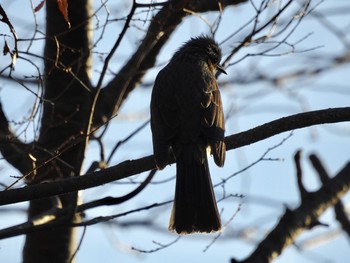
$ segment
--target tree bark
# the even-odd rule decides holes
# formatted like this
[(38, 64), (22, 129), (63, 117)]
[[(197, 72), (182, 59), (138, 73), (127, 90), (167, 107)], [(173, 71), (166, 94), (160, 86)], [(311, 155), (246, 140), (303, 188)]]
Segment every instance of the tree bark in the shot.
[[(40, 137), (34, 145), (32, 154), (39, 164), (46, 163), (36, 170), (27, 180), (28, 184), (36, 184), (46, 181), (52, 181), (63, 178), (79, 175), (85, 149), (85, 142), (80, 138), (84, 135), (91, 105), (92, 93), (88, 91), (91, 87), (89, 78), (90, 64), (90, 54), (89, 48), (91, 35), (89, 31), (89, 18), (91, 9), (89, 0), (75, 0), (69, 2), (69, 14), (71, 29), (69, 29), (67, 23), (60, 12), (56, 1), (46, 1), (46, 39), (44, 52), (45, 62), (43, 113), (41, 121)], [(75, 251), (74, 232), (73, 228), (57, 226), (53, 229), (27, 234), (23, 254), (23, 262), (27, 263), (36, 262), (68, 262)], [(30, 201), (28, 216), (29, 220), (53, 207), (51, 198)], [(60, 207), (70, 207), (71, 211), (70, 215), (66, 218), (67, 222), (78, 220), (74, 215), (77, 199), (77, 192), (59, 196)], [(51, 160), (53, 155), (61, 151), (59, 158)]]

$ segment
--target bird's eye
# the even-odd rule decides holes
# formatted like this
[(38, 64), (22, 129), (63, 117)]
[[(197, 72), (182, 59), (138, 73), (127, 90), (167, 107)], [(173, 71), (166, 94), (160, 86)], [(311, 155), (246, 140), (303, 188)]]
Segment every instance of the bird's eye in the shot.
[(213, 64), (218, 64), (219, 63), (219, 59), (217, 55), (215, 54), (211, 54), (210, 59)]
[(219, 64), (221, 57), (219, 53), (220, 51), (216, 50), (218, 49), (212, 46), (208, 46), (210, 47), (207, 47), (207, 54), (210, 61), (212, 63), (215, 65)]

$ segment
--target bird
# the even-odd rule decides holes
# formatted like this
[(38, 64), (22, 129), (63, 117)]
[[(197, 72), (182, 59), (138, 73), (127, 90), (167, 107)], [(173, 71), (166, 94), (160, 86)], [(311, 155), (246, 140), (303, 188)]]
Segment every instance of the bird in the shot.
[(174, 54), (169, 62), (156, 76), (151, 96), (150, 110), (151, 116), (151, 124), (154, 158), (157, 169), (161, 170), (175, 158), (176, 164), (176, 178), (175, 195), (168, 230), (179, 234), (204, 233), (216, 232), (221, 230), (221, 222), (211, 180), (207, 155), (211, 154), (217, 166), (222, 167), (225, 161), (226, 147), (224, 140), (225, 124), (222, 102), (216, 79), (217, 70), (225, 74), (225, 70), (220, 66), (221, 50), (217, 42), (211, 37), (204, 35), (192, 38), (181, 46)]

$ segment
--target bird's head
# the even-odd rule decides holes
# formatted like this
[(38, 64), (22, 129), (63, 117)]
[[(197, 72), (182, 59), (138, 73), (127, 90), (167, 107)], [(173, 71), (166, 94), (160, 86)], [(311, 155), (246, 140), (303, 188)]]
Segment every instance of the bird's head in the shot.
[(193, 57), (196, 59), (204, 60), (213, 71), (217, 70), (225, 74), (227, 74), (224, 69), (220, 66), (221, 56), (221, 51), (219, 46), (217, 42), (212, 38), (208, 36), (202, 35), (198, 37), (192, 38), (181, 47), (175, 54), (174, 58), (184, 55)]

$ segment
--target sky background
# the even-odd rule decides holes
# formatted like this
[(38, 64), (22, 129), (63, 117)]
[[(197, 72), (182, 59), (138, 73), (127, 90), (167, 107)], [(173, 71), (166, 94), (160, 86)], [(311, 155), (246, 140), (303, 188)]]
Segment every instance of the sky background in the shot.
[[(227, 152), (225, 167), (218, 169), (210, 159), (211, 174), (214, 185), (247, 167), (264, 156), (267, 160), (261, 161), (230, 179), (225, 186), (226, 193), (244, 195), (244, 198), (232, 197), (218, 203), (224, 224), (229, 223), (215, 242), (216, 234), (207, 235), (199, 234), (180, 237), (167, 231), (171, 205), (167, 205), (87, 228), (77, 258), (77, 262), (127, 262), (131, 263), (146, 262), (229, 262), (230, 258), (243, 259), (251, 253), (255, 247), (276, 224), (284, 212), (285, 207), (296, 208), (300, 203), (294, 167), (293, 156), (298, 149), (304, 150), (302, 162), (306, 189), (316, 191), (320, 185), (317, 175), (308, 161), (308, 154), (316, 153), (324, 163), (330, 174), (335, 175), (350, 159), (350, 127), (348, 123), (312, 127), (284, 133), (242, 148)], [(273, 52), (271, 56), (250, 56), (240, 61), (245, 56), (263, 50), (274, 44), (254, 45), (241, 49), (231, 61), (233, 65), (227, 68), (228, 75), (219, 78), (225, 113), (228, 118), (226, 122), (226, 135), (238, 133), (276, 119), (301, 112), (328, 108), (350, 106), (349, 66), (338, 67), (319, 75), (288, 79), (278, 85), (265, 81), (251, 81), (259, 73), (268, 76), (277, 76), (300, 69), (304, 72), (327, 64), (327, 59), (319, 59), (320, 54), (325, 57), (342, 54), (347, 46), (328, 30), (320, 19), (310, 15), (296, 29), (288, 41), (294, 43), (309, 36), (298, 44), (296, 53), (290, 53), (290, 47), (283, 46)], [(155, 68), (149, 71), (143, 82), (127, 99), (117, 117), (113, 119), (103, 140), (108, 154), (116, 142), (123, 139), (149, 119), (149, 107), (151, 88), (147, 84), (152, 84), (157, 73), (166, 63), (181, 44), (189, 39), (202, 33), (209, 34), (209, 27), (203, 22), (203, 18), (212, 23), (218, 18), (218, 13), (206, 13), (199, 17), (187, 17), (162, 50)], [(317, 227), (300, 235), (295, 245), (287, 248), (275, 262), (289, 263), (330, 262), (345, 263), (350, 253), (349, 241), (335, 220), (333, 212), (330, 208), (320, 219), (330, 227)], [(34, 119), (29, 128), (17, 124), (29, 116), (35, 97), (16, 84), (0, 79), (0, 99), (7, 116), (13, 123), (14, 128), (24, 141), (32, 141), (37, 127)], [(172, 200), (174, 191), (174, 180), (161, 184), (156, 183), (175, 176), (175, 166), (173, 165), (157, 173), (151, 184), (135, 198), (121, 205), (108, 208), (100, 208), (87, 211), (87, 218), (120, 213), (155, 203)], [(224, 60), (232, 48), (238, 44), (249, 31), (247, 27), (228, 41), (223, 42), (229, 34), (242, 27), (255, 14), (250, 2), (239, 6), (225, 9), (216, 39), (221, 44)], [(97, 43), (94, 56), (93, 80), (96, 84), (103, 62), (101, 55), (110, 50), (123, 25), (123, 21), (111, 21), (115, 18), (125, 17), (130, 7), (129, 1), (123, 1), (122, 7), (108, 3), (110, 24), (104, 32), (100, 26), (95, 33), (95, 41), (103, 33), (103, 39)], [(150, 127), (148, 125), (131, 140), (119, 148), (110, 165), (129, 159), (135, 159), (152, 154), (152, 147)], [(29, 38), (33, 36), (33, 17), (28, 0), (18, 9), (18, 2), (6, 0), (2, 3), (20, 38)], [(149, 23), (135, 20), (116, 53), (110, 67), (116, 73), (137, 47)], [(132, 180), (140, 183), (147, 173), (82, 192), (84, 202), (110, 195), (121, 196), (136, 188)], [(316, 11), (320, 13), (344, 9), (344, 14), (336, 16), (329, 12), (331, 23), (349, 33), (350, 23), (345, 11), (350, 9), (346, 1), (314, 1), (311, 6), (317, 6)], [(23, 236), (0, 240), (0, 262), (20, 262), (24, 239)], [(0, 211), (0, 227), (4, 228), (26, 220), (26, 203), (11, 206), (4, 206)], [(26, 62), (18, 60), (15, 73), (17, 77), (36, 75), (35, 70)], [(91, 162), (99, 159), (99, 148), (93, 141), (89, 147), (83, 169), (85, 173)], [(9, 176), (18, 176), (18, 172), (1, 161), (0, 166), (3, 182), (7, 184), (15, 180)], [(123, 224), (134, 220), (154, 220), (157, 227), (147, 226), (128, 227)], [(107, 12), (103, 9), (97, 15), (94, 21), (95, 28), (104, 23)], [(44, 8), (36, 16), (39, 31), (44, 31)], [(150, 19), (154, 13), (142, 10), (134, 18)], [(41, 52), (44, 44), (39, 41), (31, 48), (31, 52)], [(271, 16), (278, 6), (276, 1), (261, 19)], [(298, 1), (283, 18), (289, 19), (302, 1)], [(177, 240), (175, 244), (152, 253), (139, 252), (153, 250)], [(8, 57), (0, 56), (1, 69), (10, 62)], [(223, 190), (220, 186), (215, 188), (217, 200), (223, 196)], [(343, 200), (349, 212), (349, 194)], [(20, 50), (25, 50), (29, 42), (20, 43)], [(83, 235), (83, 228), (78, 228), (78, 239)], [(332, 240), (320, 241), (320, 236), (327, 236)], [(7, 29), (0, 24), (0, 33)], [(105, 83), (114, 76), (110, 74)], [(101, 4), (95, 1), (96, 8)]]

